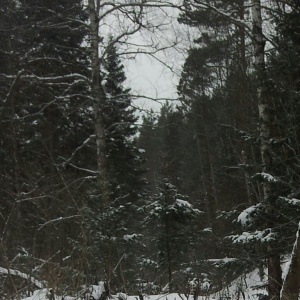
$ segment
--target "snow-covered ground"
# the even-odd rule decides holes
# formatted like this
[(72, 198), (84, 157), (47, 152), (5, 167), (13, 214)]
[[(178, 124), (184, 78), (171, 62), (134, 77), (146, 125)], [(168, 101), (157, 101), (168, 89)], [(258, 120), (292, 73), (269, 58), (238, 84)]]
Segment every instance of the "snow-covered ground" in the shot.
[[(242, 276), (238, 278), (218, 293), (199, 296), (197, 300), (227, 300), (231, 299), (238, 300), (255, 300), (261, 299), (260, 295), (266, 294), (264, 287), (263, 288), (264, 283), (261, 281), (257, 270)], [(66, 296), (56, 295), (54, 300), (73, 300), (77, 299), (79, 300), (83, 299), (88, 300), (93, 299), (98, 300), (101, 294), (104, 290), (103, 282), (100, 282), (98, 286), (94, 285), (90, 287), (89, 293), (86, 294), (84, 299), (82, 295), (74, 296)], [(167, 294), (149, 295), (143, 294), (143, 300), (194, 300), (193, 295), (189, 295), (174, 293), (165, 293)], [(49, 300), (50, 296), (50, 293), (48, 289), (41, 289), (34, 292), (32, 296), (22, 299), (23, 300)], [(121, 293), (111, 297), (112, 300), (140, 300), (139, 295), (128, 295)]]

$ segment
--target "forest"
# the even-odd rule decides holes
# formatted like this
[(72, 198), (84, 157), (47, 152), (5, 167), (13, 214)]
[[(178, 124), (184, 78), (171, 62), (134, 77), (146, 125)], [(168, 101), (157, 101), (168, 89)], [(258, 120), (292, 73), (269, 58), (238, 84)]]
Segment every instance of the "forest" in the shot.
[[(0, 5), (0, 280), (0, 299), (23, 299), (39, 288), (52, 288), (56, 294), (78, 295), (84, 287), (105, 281), (105, 298), (120, 291), (129, 295), (157, 294), (162, 292), (188, 294), (194, 282), (193, 298), (221, 290), (239, 277), (255, 270), (259, 271), (266, 297), (270, 300), (298, 300), (300, 284), (300, 0), (56, 0), (1, 0)], [(184, 63), (175, 67), (180, 70), (176, 98), (157, 99), (137, 92), (129, 86), (126, 65), (141, 54), (156, 58), (163, 66), (173, 69), (156, 54), (182, 51)], [(136, 104), (139, 99), (162, 104), (159, 111), (143, 108)], [(184, 51), (181, 42), (189, 39), (188, 45)], [(242, 291), (235, 299), (246, 299)], [(199, 287), (209, 281), (205, 291)], [(288, 262), (287, 270), (281, 266)]]

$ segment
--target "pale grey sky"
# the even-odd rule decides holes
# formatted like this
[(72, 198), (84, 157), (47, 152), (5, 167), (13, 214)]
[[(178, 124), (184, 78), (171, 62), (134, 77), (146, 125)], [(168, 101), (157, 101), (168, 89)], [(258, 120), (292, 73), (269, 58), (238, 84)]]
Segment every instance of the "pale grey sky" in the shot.
[[(191, 28), (178, 24), (177, 19), (179, 13), (176, 9), (168, 7), (145, 7), (143, 11), (144, 15), (143, 22), (146, 26), (141, 28), (135, 32), (136, 24), (125, 14), (121, 11), (116, 10), (102, 18), (100, 24), (100, 29), (101, 33), (107, 33), (107, 36), (122, 37), (119, 41), (119, 52), (122, 56), (126, 72), (128, 86), (131, 87), (133, 94), (138, 94), (146, 96), (135, 101), (138, 106), (143, 109), (153, 109), (158, 112), (161, 106), (160, 101), (154, 101), (146, 98), (154, 98), (159, 99), (163, 98), (174, 99), (178, 98), (176, 92), (181, 70), (187, 51), (193, 39), (191, 36)], [(104, 39), (103, 45), (100, 45), (100, 52), (104, 53), (109, 40)], [(105, 10), (101, 13), (105, 16)], [(175, 4), (177, 0), (173, 0)], [(151, 55), (147, 54), (149, 51)]]
[[(134, 94), (139, 94), (158, 99), (162, 98), (173, 99), (177, 99), (177, 87), (179, 80), (183, 63), (184, 63), (187, 52), (192, 43), (194, 33), (191, 32), (191, 29), (186, 26), (178, 24), (177, 20), (173, 18), (173, 20), (169, 27), (163, 32), (156, 33), (155, 39), (161, 48), (167, 47), (166, 49), (155, 54), (156, 59), (150, 55), (144, 54), (137, 54), (134, 59), (125, 59), (123, 62), (126, 68), (126, 75), (128, 79), (128, 85), (131, 87)], [(159, 110), (163, 101), (153, 101), (141, 98), (136, 102), (141, 108)], [(142, 43), (146, 41), (142, 40), (153, 39), (153, 36), (136, 36), (135, 39)], [(177, 42), (177, 44), (173, 47), (168, 48), (168, 46), (172, 45)]]
[[(133, 60), (126, 61), (126, 74), (128, 78), (128, 85), (131, 87), (133, 94), (143, 95), (147, 97), (159, 99), (164, 98), (177, 99), (176, 88), (179, 80), (178, 73), (181, 67), (183, 60), (179, 61), (178, 59), (174, 62), (172, 67), (176, 68), (177, 72), (170, 70), (167, 66), (153, 58), (146, 55), (139, 55)], [(144, 98), (140, 98), (134, 102), (140, 107), (144, 109), (152, 109), (156, 111), (160, 109), (162, 101), (155, 101)], [(169, 51), (171, 56), (175, 57), (175, 54)], [(159, 59), (166, 59), (165, 56)], [(166, 60), (166, 64), (170, 64)]]

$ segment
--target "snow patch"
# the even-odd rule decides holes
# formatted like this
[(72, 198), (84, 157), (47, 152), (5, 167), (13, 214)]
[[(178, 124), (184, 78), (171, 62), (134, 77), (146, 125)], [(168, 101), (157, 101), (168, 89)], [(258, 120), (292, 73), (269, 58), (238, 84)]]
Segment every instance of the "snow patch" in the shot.
[(238, 222), (243, 226), (247, 225), (251, 220), (252, 218), (252, 216), (251, 216), (255, 211), (258, 207), (258, 205), (254, 205), (256, 206), (252, 206), (246, 209), (241, 213), (240, 214), (238, 217)]
[(246, 244), (252, 242), (258, 242), (265, 243), (273, 241), (276, 239), (276, 234), (269, 228), (266, 229), (262, 231), (248, 232), (244, 232), (240, 235), (235, 236), (231, 236), (233, 243), (244, 244)]
[[(46, 300), (46, 299), (48, 300), (50, 296), (50, 292), (49, 289), (42, 289), (34, 291), (32, 296), (22, 299), (24, 300)], [(55, 297), (56, 300), (60, 299), (57, 297)]]
[(281, 197), (280, 196), (280, 200), (282, 200), (286, 202), (287, 202), (287, 204), (295, 206), (299, 206), (300, 204), (300, 200), (295, 198), (289, 199), (291, 198)]
[(267, 182), (271, 182), (275, 183), (279, 181), (278, 180), (270, 174), (265, 172), (260, 172), (262, 173), (257, 173), (257, 175), (259, 175), (263, 177), (263, 179), (267, 181)]
[(187, 201), (179, 199), (176, 199), (176, 204), (181, 207), (187, 207), (192, 209), (192, 205)]
[(125, 235), (124, 234), (123, 239), (126, 241), (133, 241), (137, 238), (138, 238), (139, 235), (134, 233), (135, 234)]
[(91, 285), (89, 289), (90, 291), (91, 296), (96, 300), (100, 299), (101, 295), (106, 291), (105, 289), (105, 285), (103, 281), (101, 281), (97, 284), (99, 285)]

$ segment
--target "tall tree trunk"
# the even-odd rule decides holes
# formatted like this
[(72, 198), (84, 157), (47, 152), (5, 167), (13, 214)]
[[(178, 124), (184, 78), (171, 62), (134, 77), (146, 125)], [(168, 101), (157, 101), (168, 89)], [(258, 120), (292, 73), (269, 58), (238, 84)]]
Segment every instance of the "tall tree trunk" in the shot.
[(205, 173), (204, 171), (203, 160), (202, 156), (200, 143), (198, 135), (195, 132), (194, 135), (196, 140), (198, 155), (198, 159), (199, 165), (201, 172), (201, 180), (202, 188), (204, 195), (205, 203), (207, 211), (207, 216), (208, 220), (207, 221), (207, 225), (208, 227), (212, 227), (213, 225), (213, 220), (214, 206), (211, 202), (210, 196), (208, 192), (208, 190), (205, 179), (206, 179)]
[[(96, 138), (98, 183), (100, 191), (99, 204), (100, 214), (104, 215), (104, 213), (110, 202), (109, 182), (107, 169), (106, 148), (103, 108), (106, 100), (106, 95), (102, 86), (102, 80), (100, 72), (100, 65), (101, 63), (99, 55), (99, 45), (101, 41), (99, 34), (99, 14), (100, 0), (88, 0), (89, 15), (90, 23), (90, 53), (92, 74), (91, 87), (91, 91), (93, 99), (94, 121), (94, 125)], [(107, 245), (106, 251), (103, 254), (105, 262), (103, 267), (105, 268), (103, 276), (107, 276), (107, 282), (110, 283), (110, 279), (112, 272), (112, 262), (110, 258), (111, 251), (110, 250), (110, 245)], [(107, 235), (107, 225), (102, 217), (102, 227), (98, 230), (102, 230), (102, 234)]]
[[(172, 260), (170, 240), (170, 224), (169, 215), (167, 214), (165, 214), (164, 219), (165, 217), (164, 223), (165, 221), (165, 230), (166, 248), (167, 263), (168, 279), (168, 284), (169, 292), (173, 291), (172, 290)], [(165, 200), (166, 202), (166, 206), (168, 206), (168, 202), (166, 198)]]
[[(241, 70), (241, 74), (245, 77), (247, 69), (246, 52), (246, 41), (245, 37), (246, 33), (245, 34), (245, 29), (243, 26), (239, 26), (237, 30), (238, 30), (239, 42), (239, 57), (240, 59), (239, 66)], [(240, 20), (244, 20), (245, 18), (245, 5), (244, 1), (242, 1), (239, 6), (239, 14)]]
[[(257, 73), (258, 85), (257, 91), (260, 126), (260, 149), (263, 167), (262, 171), (269, 174), (272, 173), (272, 154), (270, 141), (272, 137), (271, 130), (272, 126), (271, 103), (271, 98), (267, 86), (267, 79), (265, 67), (265, 39), (262, 30), (262, 24), (261, 5), (260, 0), (252, 0), (253, 33), (253, 37), (255, 65), (256, 73)], [(281, 276), (280, 255), (276, 252), (270, 244), (268, 250), (268, 280), (269, 300), (280, 300), (281, 280)], [(271, 202), (274, 195), (274, 189), (272, 183), (268, 181), (264, 181), (263, 186), (263, 199), (265, 203), (268, 203), (267, 209), (267, 213), (272, 214), (273, 212), (273, 207)], [(268, 223), (267, 226), (271, 228), (273, 224)]]
[(100, 0), (89, 0), (88, 3), (89, 8), (90, 24), (90, 39), (91, 37), (90, 46), (91, 59), (92, 75), (91, 90), (93, 98), (94, 120), (95, 132), (96, 136), (97, 158), (97, 167), (99, 180), (99, 184), (101, 193), (101, 202), (100, 206), (102, 211), (108, 205), (109, 201), (108, 178), (107, 174), (106, 157), (106, 153), (105, 132), (103, 116), (103, 107), (105, 100), (106, 96), (103, 90), (101, 83), (100, 67), (99, 48), (100, 39), (99, 34), (99, 12)]
[(300, 221), (299, 223), (293, 250), (292, 252), (290, 264), (284, 281), (281, 293), (281, 300), (298, 300), (299, 291), (300, 287)]

